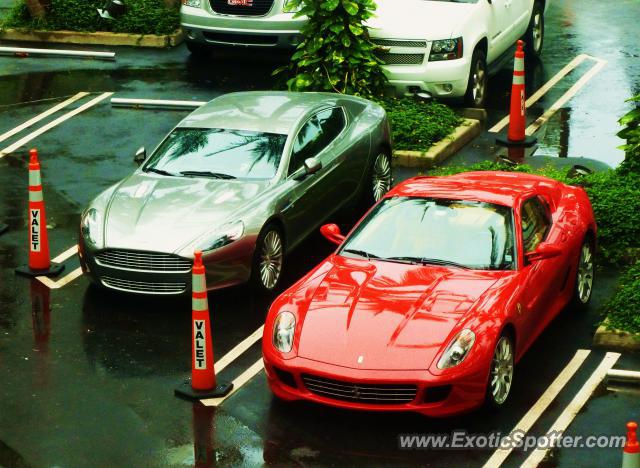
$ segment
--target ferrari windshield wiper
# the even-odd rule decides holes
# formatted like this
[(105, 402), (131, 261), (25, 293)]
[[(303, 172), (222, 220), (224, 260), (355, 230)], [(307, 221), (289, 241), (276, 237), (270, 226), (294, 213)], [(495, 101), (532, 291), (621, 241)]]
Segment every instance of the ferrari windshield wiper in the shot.
[(197, 176), (208, 177), (218, 179), (236, 179), (236, 177), (232, 175), (227, 174), (208, 171), (183, 171), (179, 174), (187, 176)]
[(427, 264), (447, 266), (451, 266), (466, 269), (470, 268), (466, 266), (455, 262), (441, 259), (437, 259), (418, 257), (402, 256), (400, 257), (391, 257), (384, 259), (391, 261), (408, 262), (410, 263), (427, 265)]
[(171, 176), (175, 176), (177, 175), (161, 169), (153, 168), (147, 168), (143, 171), (147, 172), (151, 172), (156, 173), (162, 175)]
[(367, 260), (374, 259), (378, 259), (379, 257), (375, 255), (362, 250), (352, 249), (344, 249), (343, 252), (350, 253), (366, 258)]

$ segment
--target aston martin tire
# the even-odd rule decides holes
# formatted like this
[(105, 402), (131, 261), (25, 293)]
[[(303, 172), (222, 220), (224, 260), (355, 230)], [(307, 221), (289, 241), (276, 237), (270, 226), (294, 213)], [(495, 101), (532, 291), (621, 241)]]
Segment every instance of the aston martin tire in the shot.
[(393, 181), (392, 177), (391, 156), (389, 150), (382, 148), (376, 152), (376, 156), (374, 157), (368, 172), (363, 194), (361, 198), (364, 209), (368, 209), (382, 198), (390, 189)]
[(595, 247), (591, 236), (587, 235), (584, 240), (580, 249), (580, 253), (576, 270), (576, 275), (572, 303), (573, 308), (579, 311), (584, 311), (588, 309), (592, 294), (595, 274), (594, 259)]
[(512, 337), (507, 333), (503, 333), (497, 341), (491, 363), (490, 370), (485, 399), (486, 405), (490, 410), (496, 410), (502, 407), (506, 402), (509, 396), (512, 385), (514, 369), (514, 349)]
[(528, 28), (523, 38), (525, 45), (525, 57), (530, 59), (535, 58), (539, 58), (542, 54), (544, 39), (544, 10), (540, 1), (536, 1), (533, 7), (532, 14)]
[(281, 229), (276, 224), (270, 223), (263, 228), (257, 239), (252, 268), (252, 276), (251, 280), (254, 286), (259, 292), (268, 293), (275, 291), (281, 280), (284, 263), (284, 241)]
[(476, 48), (473, 53), (468, 81), (467, 90), (464, 99), (465, 103), (469, 106), (477, 108), (481, 108), (484, 107), (487, 92), (488, 74), (485, 52), (479, 48)]

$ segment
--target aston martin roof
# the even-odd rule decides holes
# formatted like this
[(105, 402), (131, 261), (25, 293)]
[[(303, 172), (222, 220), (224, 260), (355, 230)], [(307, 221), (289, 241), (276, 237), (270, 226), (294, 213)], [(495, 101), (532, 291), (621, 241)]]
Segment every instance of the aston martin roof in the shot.
[(312, 93), (278, 92), (271, 91), (267, 92), (242, 92), (225, 94), (209, 102), (192, 113), (180, 123), (179, 127), (220, 128), (282, 134), (288, 134), (292, 132), (299, 120), (305, 116), (310, 110), (323, 105), (334, 105), (338, 102), (349, 98), (330, 93)]

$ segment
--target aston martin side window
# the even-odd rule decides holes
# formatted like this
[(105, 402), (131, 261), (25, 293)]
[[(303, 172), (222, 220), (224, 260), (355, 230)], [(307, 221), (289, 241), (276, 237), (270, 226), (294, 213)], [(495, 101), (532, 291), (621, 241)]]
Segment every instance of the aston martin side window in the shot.
[(329, 144), (342, 132), (345, 126), (345, 118), (343, 110), (340, 108), (334, 108), (325, 110), (317, 114), (318, 119), (322, 130), (322, 148), (326, 147)]
[(545, 238), (548, 232), (551, 223), (548, 217), (546, 210), (539, 198), (535, 197), (527, 200), (523, 203), (521, 216), (522, 224), (522, 233), (523, 245), (525, 253), (534, 251)]
[(297, 171), (304, 163), (307, 158), (315, 157), (325, 148), (341, 133), (344, 128), (346, 123), (344, 113), (341, 108), (333, 108), (321, 111), (316, 114), (303, 126), (294, 142), (292, 154), (289, 166), (289, 175)]

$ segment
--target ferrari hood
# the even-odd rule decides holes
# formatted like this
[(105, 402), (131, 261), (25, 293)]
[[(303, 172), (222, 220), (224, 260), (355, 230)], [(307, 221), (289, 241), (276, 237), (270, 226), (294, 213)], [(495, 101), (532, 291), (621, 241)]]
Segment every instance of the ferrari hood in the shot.
[(136, 172), (120, 184), (115, 190), (110, 200), (105, 221), (105, 246), (111, 248), (122, 248), (174, 252), (200, 236), (227, 222), (236, 221), (239, 210), (266, 190), (267, 182), (231, 181), (215, 179), (168, 177)]
[(437, 267), (354, 260), (336, 256), (331, 260), (332, 266), (316, 289), (303, 320), (298, 349), (299, 356), (322, 362), (351, 368), (377, 370), (423, 370), (428, 368), (455, 325), (473, 305), (497, 280), (496, 272), (477, 272)]
[(367, 24), (371, 29), (371, 36), (375, 38), (398, 39), (424, 39), (429, 40), (450, 39), (454, 29), (464, 23), (471, 15), (477, 5), (472, 3), (461, 3), (442, 1), (418, 0), (378, 0), (374, 18), (370, 19)]

